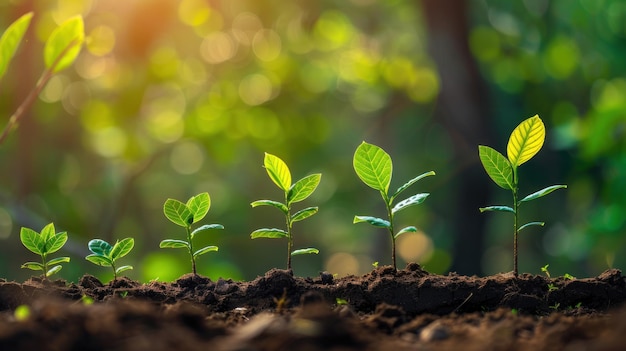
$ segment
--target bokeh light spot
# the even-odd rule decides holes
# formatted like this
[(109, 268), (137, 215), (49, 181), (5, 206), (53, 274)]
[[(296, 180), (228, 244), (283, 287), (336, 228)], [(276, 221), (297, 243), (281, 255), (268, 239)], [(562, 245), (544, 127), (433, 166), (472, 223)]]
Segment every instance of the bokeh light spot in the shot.
[(194, 27), (199, 26), (203, 24), (208, 20), (211, 15), (211, 10), (206, 1), (198, 0), (182, 0), (179, 5), (178, 12), (179, 17), (182, 22), (190, 26)]
[(314, 36), (317, 46), (320, 50), (327, 51), (335, 50), (351, 41), (355, 33), (355, 31), (349, 19), (341, 12), (330, 10), (323, 13), (315, 24), (314, 31)]
[(60, 101), (66, 88), (70, 83), (69, 78), (64, 75), (55, 75), (50, 79), (45, 87), (42, 91), (39, 96), (40, 99), (48, 103), (54, 103)]
[(578, 66), (580, 53), (578, 47), (572, 39), (562, 36), (558, 36), (549, 43), (543, 58), (544, 66), (548, 74), (558, 79), (563, 79), (569, 77)]
[(431, 239), (426, 234), (421, 231), (414, 233), (407, 233), (399, 237), (398, 238), (396, 243), (399, 255), (404, 260), (408, 262), (415, 262), (420, 263), (429, 259), (433, 251), (433, 244)]
[(142, 263), (141, 272), (142, 279), (146, 282), (154, 280), (164, 282), (170, 282), (176, 280), (183, 274), (190, 269), (190, 267), (183, 265), (182, 262), (170, 253), (156, 252), (152, 252), (145, 256)]
[(207, 63), (214, 64), (224, 62), (232, 58), (237, 53), (237, 47), (230, 35), (222, 32), (215, 32), (206, 36), (201, 45), (200, 51), (203, 58)]
[(152, 115), (150, 115), (148, 119), (147, 128), (151, 135), (162, 142), (169, 143), (176, 141), (182, 137), (184, 130), (184, 125), (181, 114), (172, 110), (164, 110), (162, 111), (154, 111)]
[(111, 106), (102, 100), (90, 100), (83, 108), (81, 112), (81, 121), (84, 128), (91, 132), (97, 132), (102, 129), (112, 126), (115, 124), (112, 114)]
[(113, 49), (115, 45), (116, 40), (114, 31), (110, 27), (102, 25), (96, 27), (89, 32), (87, 41), (86, 46), (88, 51), (95, 56), (103, 56), (109, 54)]
[(359, 271), (359, 262), (357, 258), (353, 255), (348, 253), (343, 252), (339, 252), (331, 255), (326, 261), (325, 266), (325, 270), (340, 277), (352, 274)]
[(272, 96), (272, 84), (269, 78), (262, 74), (256, 73), (258, 74), (252, 74), (244, 78), (239, 85), (239, 94), (243, 102), (252, 106), (259, 105), (269, 100)]
[(279, 56), (281, 52), (282, 42), (280, 37), (274, 30), (262, 30), (256, 33), (253, 39), (252, 45), (253, 51), (258, 58), (263, 61), (270, 61), (274, 60)]
[(12, 219), (10, 215), (4, 208), (0, 207), (0, 239), (7, 239), (10, 235), (12, 230), (13, 224), (13, 223)]
[(181, 174), (188, 175), (196, 173), (201, 169), (204, 162), (204, 153), (202, 148), (196, 143), (188, 141), (187, 142), (183, 142), (175, 146), (170, 155), (170, 164), (175, 171)]
[(115, 127), (111, 127), (99, 130), (90, 137), (91, 144), (94, 150), (99, 154), (105, 157), (109, 157), (111, 158), (120, 156), (125, 151), (128, 138), (122, 129)]

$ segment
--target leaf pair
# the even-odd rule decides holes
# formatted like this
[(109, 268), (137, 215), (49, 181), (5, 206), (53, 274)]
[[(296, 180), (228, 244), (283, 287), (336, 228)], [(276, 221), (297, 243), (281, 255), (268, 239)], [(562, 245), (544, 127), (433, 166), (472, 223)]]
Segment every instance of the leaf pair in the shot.
[(35, 270), (39, 270), (44, 271), (44, 276), (47, 277), (61, 270), (62, 266), (58, 264), (71, 261), (69, 257), (61, 257), (50, 260), (47, 259), (47, 256), (61, 249), (67, 241), (68, 237), (66, 232), (62, 232), (56, 233), (55, 228), (53, 223), (48, 223), (39, 234), (32, 229), (23, 227), (20, 232), (20, 240), (25, 247), (32, 252), (41, 256), (43, 262), (26, 262), (20, 267)]
[(115, 263), (118, 259), (127, 255), (134, 247), (134, 238), (125, 238), (120, 241), (116, 241), (114, 245), (112, 245), (105, 241), (100, 239), (94, 239), (88, 242), (88, 248), (93, 253), (85, 257), (85, 259), (97, 265), (113, 268), (114, 275), (114, 279), (116, 279), (118, 274), (124, 271), (133, 269), (133, 267), (129, 265), (121, 266), (117, 268), (115, 267)]

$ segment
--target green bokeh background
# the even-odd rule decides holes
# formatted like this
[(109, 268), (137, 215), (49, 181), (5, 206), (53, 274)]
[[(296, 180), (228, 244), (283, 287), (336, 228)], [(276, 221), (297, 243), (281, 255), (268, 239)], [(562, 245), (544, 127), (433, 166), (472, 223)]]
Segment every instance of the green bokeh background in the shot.
[(399, 265), (415, 260), (434, 273), (489, 274), (512, 270), (512, 218), (504, 214), (479, 214), (478, 206), (510, 203), (510, 195), (491, 182), (479, 164), (477, 144), (485, 144), (504, 152), (509, 134), (520, 121), (538, 113), (547, 126), (546, 144), (538, 155), (520, 168), (520, 192), (524, 195), (552, 184), (568, 183), (569, 188), (523, 206), (522, 221), (543, 220), (547, 226), (523, 232), (520, 238), (520, 271), (541, 274), (540, 267), (549, 264), (552, 275), (595, 276), (609, 267), (624, 268), (626, 205), (626, 4), (620, 0), (454, 1), (396, 1), (358, 0), (332, 1), (180, 0), (13, 0), (0, 3), (0, 25), (2, 29), (28, 10), (36, 12), (26, 37), (0, 86), (0, 120), (2, 126), (35, 84), (43, 69), (42, 45), (56, 25), (76, 14), (84, 15), (87, 43), (75, 64), (52, 79), (14, 134), (0, 148), (0, 277), (21, 281), (34, 274), (18, 266), (36, 258), (19, 243), (19, 228), (25, 226), (38, 230), (53, 220), (58, 230), (68, 231), (70, 239), (60, 254), (73, 257), (58, 275), (73, 282), (86, 272), (109, 280), (113, 274), (84, 260), (89, 239), (135, 237), (135, 250), (121, 261), (136, 268), (126, 274), (133, 279), (170, 281), (191, 270), (185, 251), (158, 249), (160, 239), (185, 237), (184, 230), (168, 222), (161, 210), (167, 197), (182, 200), (205, 190), (211, 194), (212, 207), (202, 224), (221, 223), (227, 228), (202, 235), (197, 245), (219, 245), (220, 251), (199, 257), (198, 272), (212, 278), (252, 279), (274, 267), (286, 267), (286, 241), (248, 238), (251, 231), (261, 227), (280, 227), (283, 222), (280, 212), (268, 207), (251, 209), (250, 202), (261, 198), (280, 199), (282, 195), (262, 168), (264, 151), (280, 156), (290, 167), (294, 180), (318, 171), (324, 175), (319, 189), (301, 206), (320, 206), (319, 214), (295, 225), (295, 248), (317, 246), (321, 254), (293, 257), (295, 274), (312, 277), (324, 270), (341, 275), (366, 273), (374, 262), (390, 264), (389, 239), (383, 230), (351, 222), (355, 214), (383, 216), (380, 195), (360, 182), (352, 169), (352, 154), (362, 140), (382, 146), (394, 159), (393, 189), (426, 170), (436, 170), (437, 176), (423, 179), (406, 193), (431, 192), (427, 201), (398, 215), (398, 226), (416, 225), (420, 232), (399, 238)]

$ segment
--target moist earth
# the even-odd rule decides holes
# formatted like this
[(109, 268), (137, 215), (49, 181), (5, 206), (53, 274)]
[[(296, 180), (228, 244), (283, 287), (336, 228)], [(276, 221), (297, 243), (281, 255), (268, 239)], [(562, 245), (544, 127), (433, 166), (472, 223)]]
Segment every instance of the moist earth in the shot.
[[(250, 282), (238, 282), (228, 279), (213, 280), (198, 275), (188, 274), (171, 283), (151, 282), (146, 285), (123, 277), (105, 284), (92, 276), (85, 274), (78, 283), (32, 278), (23, 283), (0, 280), (0, 350), (216, 350), (220, 351), (281, 350), (615, 350), (626, 349), (626, 281), (620, 270), (610, 269), (593, 278), (573, 279), (506, 273), (486, 277), (430, 274), (414, 262), (397, 271), (387, 266), (378, 268), (365, 275), (336, 278), (325, 272), (314, 278), (296, 277), (291, 271), (274, 269)], [(22, 305), (29, 306), (29, 317), (17, 317), (15, 309)]]

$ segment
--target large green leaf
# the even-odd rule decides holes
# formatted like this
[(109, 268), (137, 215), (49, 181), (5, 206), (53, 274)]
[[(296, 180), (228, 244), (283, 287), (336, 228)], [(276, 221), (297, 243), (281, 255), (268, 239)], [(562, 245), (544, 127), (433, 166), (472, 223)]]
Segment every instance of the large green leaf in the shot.
[(307, 218), (312, 216), (318, 212), (318, 207), (310, 207), (303, 209), (293, 214), (290, 219), (291, 223), (303, 220)]
[(54, 253), (64, 246), (67, 241), (68, 237), (66, 232), (60, 232), (50, 238), (46, 244), (46, 249), (45, 253), (48, 254)]
[(133, 249), (134, 245), (134, 239), (132, 238), (125, 238), (120, 241), (117, 241), (110, 252), (110, 256), (113, 261), (125, 256), (126, 255)]
[(104, 256), (97, 254), (91, 254), (87, 256), (86, 255), (85, 259), (97, 265), (102, 266), (112, 266), (113, 263), (111, 259), (105, 256)]
[(287, 166), (283, 160), (276, 156), (265, 152), (264, 162), (264, 166), (271, 180), (281, 189), (286, 192), (290, 189), (291, 185), (291, 175), (289, 170)]
[(193, 214), (186, 204), (174, 199), (167, 199), (164, 204), (163, 210), (166, 217), (172, 222), (180, 226), (184, 227), (188, 227), (194, 222)]
[(254, 208), (260, 206), (271, 206), (277, 208), (283, 212), (286, 215), (289, 211), (286, 205), (280, 202), (272, 200), (258, 200), (253, 202), (252, 201), (251, 206)]
[(205, 217), (209, 210), (211, 203), (209, 193), (205, 192), (192, 197), (187, 201), (186, 205), (189, 210), (193, 216), (193, 224), (199, 221)]
[(20, 239), (23, 245), (29, 250), (34, 253), (39, 255), (43, 254), (43, 249), (45, 249), (45, 243), (42, 242), (40, 234), (30, 228), (22, 227), (20, 231)]
[(392, 214), (394, 214), (408, 207), (420, 204), (424, 202), (425, 200), (429, 195), (429, 193), (421, 193), (412, 196), (400, 202), (396, 205), (394, 206), (392, 210)]
[(380, 191), (387, 195), (392, 175), (392, 161), (390, 156), (381, 148), (375, 145), (363, 142), (356, 149), (353, 159), (353, 166), (358, 177), (367, 185), (372, 188)]
[(34, 12), (30, 12), (23, 15), (11, 24), (5, 31), (0, 38), (0, 79), (4, 76), (9, 64), (16, 52), (18, 47), (22, 40), (25, 33), (28, 28)]
[(44, 50), (44, 61), (47, 69), (52, 69), (53, 73), (59, 72), (72, 64), (80, 52), (84, 41), (84, 26), (82, 17), (79, 15), (71, 18), (64, 22), (52, 32), (45, 45)]
[(189, 250), (189, 245), (186, 241), (173, 239), (165, 239), (160, 242), (159, 247), (162, 248), (185, 248)]
[(353, 220), (353, 224), (365, 222), (377, 227), (390, 228), (390, 222), (386, 220), (380, 218), (369, 216), (355, 216)]
[(507, 156), (513, 168), (515, 168), (526, 162), (539, 152), (545, 140), (545, 127), (538, 115), (532, 117), (527, 119), (521, 123), (515, 128), (510, 137), (507, 146)]
[(191, 238), (192, 240), (195, 236), (196, 235), (202, 232), (214, 229), (224, 229), (224, 226), (220, 224), (208, 224), (197, 228), (191, 234)]
[(291, 256), (301, 255), (306, 254), (319, 254), (319, 250), (315, 248), (305, 248), (303, 249), (298, 249), (291, 252)]
[(519, 201), (520, 203), (530, 201), (544, 196), (549, 194), (554, 191), (563, 188), (567, 188), (567, 185), (553, 185), (533, 193), (525, 197)]
[(505, 189), (513, 190), (514, 186), (513, 175), (513, 170), (509, 161), (504, 156), (494, 149), (487, 146), (479, 145), (479, 157), (484, 168), (492, 180), (499, 186)]
[(108, 257), (110, 257), (110, 254), (113, 247), (107, 242), (101, 239), (93, 239), (88, 242), (88, 247), (91, 252), (97, 255)]
[(261, 238), (287, 238), (289, 234), (285, 231), (280, 229), (274, 228), (269, 229), (267, 228), (264, 228), (256, 230), (250, 234), (252, 239)]
[(418, 181), (428, 176), (434, 176), (436, 172), (432, 171), (431, 171), (424, 173), (412, 179), (397, 189), (395, 193), (390, 197), (391, 202), (392, 201), (401, 193), (413, 184)]
[(204, 254), (209, 252), (218, 251), (218, 247), (216, 246), (207, 246), (200, 249), (193, 253), (193, 257), (196, 257)]
[(301, 201), (309, 197), (315, 190), (319, 184), (321, 179), (321, 174), (312, 174), (299, 180), (291, 186), (288, 193), (287, 200), (288, 204), (289, 204)]

